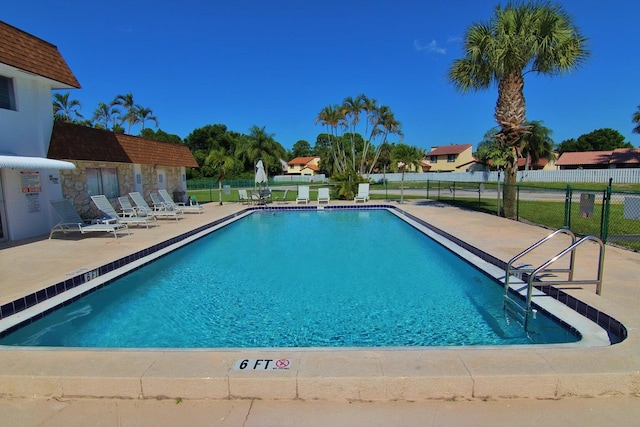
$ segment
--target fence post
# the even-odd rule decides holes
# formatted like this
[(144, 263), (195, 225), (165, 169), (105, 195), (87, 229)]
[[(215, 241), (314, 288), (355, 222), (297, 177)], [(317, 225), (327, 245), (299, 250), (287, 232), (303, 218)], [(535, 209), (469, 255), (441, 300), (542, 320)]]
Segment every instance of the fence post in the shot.
[(603, 193), (603, 209), (601, 217), (601, 240), (606, 243), (608, 235), (609, 220), (610, 212), (611, 186), (612, 188), (612, 178), (610, 178), (609, 183), (607, 187)]
[(428, 178), (427, 180), (426, 197), (426, 199), (429, 199), (429, 193), (430, 181)]
[(516, 221), (519, 221), (519, 199), (520, 185), (517, 185), (516, 183)]
[(570, 184), (567, 184), (566, 192), (565, 197), (565, 210), (564, 223), (564, 227), (569, 228), (570, 228), (571, 214), (572, 189)]

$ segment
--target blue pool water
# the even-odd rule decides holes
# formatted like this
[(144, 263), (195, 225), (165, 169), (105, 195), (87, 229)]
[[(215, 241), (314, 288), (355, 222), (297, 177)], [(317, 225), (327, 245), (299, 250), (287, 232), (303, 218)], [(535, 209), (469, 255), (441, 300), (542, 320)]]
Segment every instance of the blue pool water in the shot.
[(323, 211), (295, 211), (257, 212), (182, 248), (115, 281), (111, 284), (3, 338), (1, 345), (145, 348), (323, 347), (494, 345), (573, 342), (579, 338), (545, 316), (539, 316), (531, 331), (525, 333), (521, 325), (505, 316), (502, 307), (502, 288), (484, 274), (386, 210), (329, 210)]

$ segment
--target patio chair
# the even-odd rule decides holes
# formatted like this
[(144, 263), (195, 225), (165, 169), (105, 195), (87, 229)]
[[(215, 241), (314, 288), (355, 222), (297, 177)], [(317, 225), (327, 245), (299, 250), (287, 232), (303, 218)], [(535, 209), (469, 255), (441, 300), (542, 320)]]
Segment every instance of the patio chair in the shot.
[(298, 189), (298, 193), (296, 199), (296, 204), (305, 203), (303, 204), (308, 204), (309, 202), (309, 186), (299, 186)]
[(249, 198), (247, 194), (247, 190), (245, 189), (238, 189), (238, 199), (239, 203), (246, 204), (250, 204), (250, 202)]
[(176, 203), (166, 190), (159, 190), (158, 192), (165, 204), (175, 210), (180, 210), (186, 213), (204, 213), (204, 206), (199, 204), (191, 198), (189, 198), (189, 205), (182, 202)]
[(287, 189), (286, 188), (281, 196), (275, 196), (274, 199), (276, 202), (277, 203), (283, 204), (287, 203), (287, 195), (289, 190)]
[(140, 212), (132, 205), (128, 196), (119, 196), (118, 200), (121, 210), (121, 216), (146, 216), (148, 212), (140, 211)]
[(121, 223), (129, 225), (135, 225), (137, 226), (144, 225), (148, 230), (150, 222), (155, 222), (156, 218), (150, 215), (144, 216), (136, 216), (118, 215), (118, 214), (109, 201), (104, 195), (95, 195), (90, 197), (96, 206), (106, 217), (101, 220), (107, 223)]
[(118, 231), (126, 231), (129, 235), (130, 232), (127, 225), (122, 223), (105, 224), (103, 223), (96, 223), (97, 220), (88, 222), (82, 219), (68, 199), (54, 200), (50, 201), (52, 206), (61, 219), (51, 230), (49, 238), (50, 240), (55, 232), (62, 232), (65, 234), (68, 232), (79, 232), (83, 234), (91, 232), (108, 232), (113, 233), (115, 239)]
[(169, 210), (164, 210), (160, 207), (156, 208), (151, 208), (139, 192), (132, 192), (128, 194), (134, 202), (138, 211), (143, 211), (147, 213), (147, 215), (151, 215), (157, 218), (175, 218), (177, 221), (183, 215), (182, 212)]
[(368, 183), (359, 183), (358, 190), (358, 192), (354, 199), (354, 203), (361, 202), (366, 202), (370, 199), (369, 192), (369, 188), (370, 184)]
[(261, 205), (266, 203), (265, 202), (262, 196), (259, 191), (252, 191), (251, 194), (250, 200), (252, 204), (257, 204)]
[(325, 203), (329, 204), (330, 198), (329, 188), (319, 188), (318, 191), (318, 196), (317, 201), (318, 199), (318, 204)]
[(178, 208), (175, 204), (169, 204), (164, 201), (157, 193), (150, 193), (150, 197), (152, 201), (154, 212), (163, 211), (175, 211), (181, 213), (183, 213), (182, 209)]

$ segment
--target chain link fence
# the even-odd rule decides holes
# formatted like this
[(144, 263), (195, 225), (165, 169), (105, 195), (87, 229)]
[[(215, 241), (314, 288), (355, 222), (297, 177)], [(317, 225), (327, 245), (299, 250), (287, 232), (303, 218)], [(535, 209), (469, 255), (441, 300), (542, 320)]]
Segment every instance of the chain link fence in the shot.
[[(546, 187), (516, 184), (516, 220), (525, 221), (555, 229), (567, 227), (579, 235), (594, 235), (606, 242), (640, 251), (640, 192), (626, 191), (614, 191), (610, 185), (605, 188), (585, 188), (575, 189), (569, 184), (566, 188)], [(493, 214), (503, 215), (502, 196), (505, 187), (504, 183), (493, 183), (430, 181), (424, 183), (425, 197)], [(415, 188), (418, 183), (411, 183)]]

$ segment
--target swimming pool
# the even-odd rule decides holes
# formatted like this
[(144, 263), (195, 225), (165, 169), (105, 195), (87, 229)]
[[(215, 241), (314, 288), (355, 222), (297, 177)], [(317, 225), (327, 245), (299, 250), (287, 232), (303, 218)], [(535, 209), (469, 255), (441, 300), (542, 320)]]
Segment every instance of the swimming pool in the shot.
[[(541, 315), (529, 335), (502, 311), (501, 289), (495, 281), (386, 210), (296, 210), (290, 212), (259, 211), (123, 277), (103, 288), (3, 338), (0, 344), (77, 347), (182, 348), (438, 346), (519, 344), (573, 342), (580, 339), (575, 333)], [(334, 232), (324, 232), (331, 226)]]

